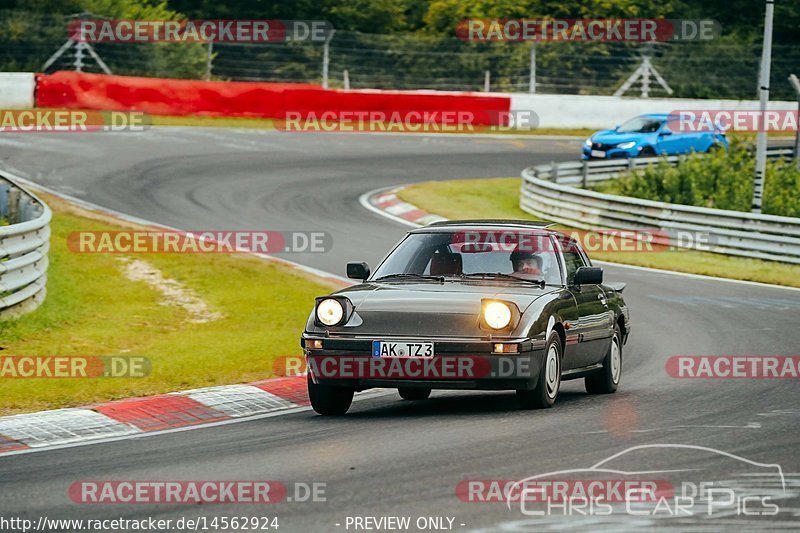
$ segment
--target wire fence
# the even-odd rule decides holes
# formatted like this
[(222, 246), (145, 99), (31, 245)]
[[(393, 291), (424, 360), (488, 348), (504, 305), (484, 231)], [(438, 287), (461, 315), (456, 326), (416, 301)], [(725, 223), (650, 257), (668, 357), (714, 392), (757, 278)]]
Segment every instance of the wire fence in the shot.
[[(336, 31), (327, 45), (319, 42), (255, 43), (92, 43), (91, 48), (113, 74), (194, 79), (325, 83), (323, 72), (328, 71), (327, 84), (332, 87), (392, 89), (423, 89), (545, 93), (612, 95), (641, 67), (645, 57), (666, 82), (668, 90), (648, 75), (649, 96), (756, 99), (761, 44), (744, 42), (725, 36), (715, 41), (687, 43), (609, 43), (570, 42), (532, 43), (469, 43), (454, 37), (424, 34), (383, 35)], [(0, 12), (0, 71), (40, 71), (59, 49), (66, 46), (68, 17), (12, 11)], [(787, 78), (800, 64), (800, 46), (774, 45), (773, 52), (771, 93), (772, 99), (795, 99)], [(104, 72), (101, 64), (83, 47), (71, 45), (49, 64), (45, 71), (66, 70)], [(637, 79), (625, 94), (638, 96), (642, 94), (642, 78)], [(323, 65), (327, 54), (327, 69)]]

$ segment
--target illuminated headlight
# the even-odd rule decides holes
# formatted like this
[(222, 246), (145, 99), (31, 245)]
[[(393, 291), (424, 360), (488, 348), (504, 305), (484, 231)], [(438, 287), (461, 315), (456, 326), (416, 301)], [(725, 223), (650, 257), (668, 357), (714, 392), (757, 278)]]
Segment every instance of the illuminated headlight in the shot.
[(512, 312), (508, 305), (501, 302), (490, 302), (485, 305), (483, 312), (486, 324), (495, 329), (502, 329), (506, 327), (510, 324), (512, 317)]
[(326, 298), (328, 299), (321, 300), (317, 306), (316, 312), (317, 318), (323, 325), (332, 326), (339, 324), (342, 320), (344, 316), (344, 309), (342, 305), (338, 300), (331, 298)]
[(592, 143), (592, 142), (591, 138), (587, 138), (584, 144), (588, 147), (591, 147)]
[(617, 144), (617, 148), (624, 149), (629, 149), (635, 146), (637, 142), (633, 141), (629, 141), (631, 142), (628, 142)]

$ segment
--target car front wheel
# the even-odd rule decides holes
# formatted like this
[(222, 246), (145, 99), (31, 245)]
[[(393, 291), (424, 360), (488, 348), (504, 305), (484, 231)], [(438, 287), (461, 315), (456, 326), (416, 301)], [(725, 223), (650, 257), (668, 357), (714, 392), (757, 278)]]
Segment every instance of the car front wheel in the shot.
[(430, 388), (398, 388), (398, 392), (402, 399), (407, 400), (424, 400), (428, 398), (432, 392)]
[(337, 387), (314, 383), (309, 373), (307, 379), (308, 394), (311, 405), (314, 411), (321, 415), (342, 415), (347, 412), (352, 402), (354, 394), (354, 389), (346, 387)]
[(603, 366), (601, 370), (594, 374), (590, 375), (585, 378), (585, 387), (588, 393), (593, 394), (607, 394), (615, 392), (617, 390), (621, 375), (622, 363), (622, 337), (619, 325), (616, 325), (609, 350), (603, 361)]
[(561, 380), (561, 366), (563, 350), (558, 332), (553, 331), (548, 340), (542, 365), (536, 387), (532, 390), (517, 390), (516, 393), (519, 404), (524, 409), (531, 409), (550, 408), (555, 402), (559, 391)]

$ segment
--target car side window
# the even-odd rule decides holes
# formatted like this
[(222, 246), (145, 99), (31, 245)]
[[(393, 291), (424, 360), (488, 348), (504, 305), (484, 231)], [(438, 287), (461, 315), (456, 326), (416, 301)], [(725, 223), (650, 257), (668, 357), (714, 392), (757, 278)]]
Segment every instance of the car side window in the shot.
[(575, 242), (573, 241), (567, 241), (565, 246), (562, 242), (564, 260), (566, 267), (566, 279), (568, 285), (573, 285), (575, 273), (580, 266), (587, 266)]

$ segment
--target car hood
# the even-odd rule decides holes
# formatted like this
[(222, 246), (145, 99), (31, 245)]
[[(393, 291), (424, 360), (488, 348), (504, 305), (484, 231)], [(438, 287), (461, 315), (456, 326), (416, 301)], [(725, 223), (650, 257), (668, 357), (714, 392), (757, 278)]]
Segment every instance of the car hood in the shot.
[(603, 130), (595, 133), (591, 138), (592, 142), (607, 144), (617, 144), (632, 141), (640, 141), (654, 134), (644, 133), (620, 133), (613, 130)]
[(363, 283), (343, 290), (336, 294), (348, 297), (354, 306), (354, 315), (344, 327), (330, 328), (331, 332), (360, 334), (427, 336), (454, 336), (483, 337), (487, 333), (480, 329), (481, 298), (496, 298), (514, 303), (522, 314), (538, 298), (554, 290), (551, 286), (543, 289), (516, 284), (501, 284), (477, 282), (446, 282), (442, 284), (431, 282), (384, 284)]

